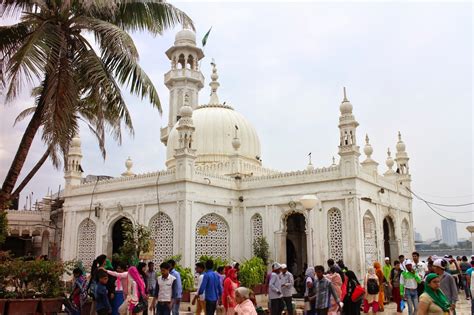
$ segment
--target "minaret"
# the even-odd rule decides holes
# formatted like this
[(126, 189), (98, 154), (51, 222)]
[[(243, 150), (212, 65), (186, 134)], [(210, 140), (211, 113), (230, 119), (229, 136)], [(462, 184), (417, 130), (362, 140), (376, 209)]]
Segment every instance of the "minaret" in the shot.
[(66, 188), (73, 186), (81, 185), (82, 175), (83, 171), (81, 166), (82, 156), (83, 158), (81, 147), (81, 140), (78, 133), (72, 138), (67, 156), (67, 162), (65, 168), (65, 176), (64, 176), (66, 184)]
[(176, 34), (174, 45), (165, 52), (171, 63), (171, 70), (166, 73), (164, 77), (164, 82), (170, 92), (169, 103), (169, 113), (168, 126), (161, 129), (161, 140), (166, 146), (169, 133), (179, 119), (179, 115), (180, 109), (183, 105), (184, 95), (187, 94), (189, 99), (189, 104), (194, 110), (198, 105), (198, 94), (204, 85), (204, 77), (200, 71), (199, 66), (199, 62), (204, 56), (203, 52), (200, 48), (196, 46), (196, 35), (191, 29), (184, 29)]
[(359, 162), (359, 146), (357, 146), (356, 128), (357, 128), (359, 124), (352, 113), (353, 106), (352, 105), (347, 98), (345, 86), (343, 92), (343, 101), (341, 102), (340, 109), (339, 125), (338, 126), (340, 130), (340, 142), (339, 149), (341, 173), (342, 176), (354, 176), (358, 174)]
[(364, 148), (364, 152), (366, 156), (366, 159), (362, 162), (361, 163), (362, 167), (374, 172), (377, 173), (377, 169), (378, 163), (374, 160), (371, 158), (373, 151), (368, 135), (366, 133), (366, 143)]
[(399, 176), (400, 181), (409, 185), (411, 181), (411, 177), (409, 171), (409, 166), (408, 164), (409, 158), (406, 151), (406, 147), (404, 142), (402, 140), (401, 134), (399, 130), (398, 135), (398, 141), (396, 145), (396, 146), (397, 151), (395, 161), (397, 164), (397, 172)]
[(193, 109), (189, 104), (189, 96), (185, 93), (184, 100), (184, 105), (181, 107), (179, 112), (180, 118), (178, 122), (177, 130), (179, 135), (179, 145), (177, 149), (175, 149), (176, 169), (176, 175), (177, 179), (190, 179), (193, 177), (196, 157), (196, 150), (193, 148), (194, 134), (195, 129), (192, 118)]

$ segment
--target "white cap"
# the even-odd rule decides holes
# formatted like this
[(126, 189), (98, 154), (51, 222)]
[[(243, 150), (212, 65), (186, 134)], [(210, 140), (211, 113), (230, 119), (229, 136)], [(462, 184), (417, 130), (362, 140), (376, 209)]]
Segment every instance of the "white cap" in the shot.
[(276, 262), (272, 265), (272, 269), (275, 270), (282, 268), (281, 267), (281, 265), (277, 262)]
[(443, 266), (443, 259), (437, 259), (433, 262), (433, 266), (436, 267), (438, 267), (444, 269), (446, 269)]
[(390, 258), (389, 257), (385, 257), (385, 261), (390, 260)]
[(281, 264), (281, 268), (283, 269), (287, 269), (287, 265), (285, 264)]
[(406, 259), (404, 263), (405, 267), (407, 265), (413, 265), (413, 263), (410, 259)]

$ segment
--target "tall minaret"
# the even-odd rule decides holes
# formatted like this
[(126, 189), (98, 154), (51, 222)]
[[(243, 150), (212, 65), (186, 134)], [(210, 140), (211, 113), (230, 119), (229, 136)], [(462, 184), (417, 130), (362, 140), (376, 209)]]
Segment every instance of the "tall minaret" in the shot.
[(67, 157), (67, 162), (65, 168), (65, 176), (64, 176), (66, 183), (66, 188), (73, 186), (79, 185), (81, 183), (83, 170), (81, 166), (82, 156), (83, 158), (81, 147), (81, 140), (78, 133), (72, 139), (70, 145)]
[(340, 109), (341, 114), (339, 118), (340, 139), (339, 150), (340, 160), (341, 174), (344, 176), (352, 176), (358, 174), (359, 164), (359, 146), (357, 146), (357, 141), (356, 130), (359, 124), (352, 113), (353, 106), (352, 105), (347, 98), (345, 86), (343, 92), (343, 101), (341, 102)]
[(402, 140), (401, 134), (402, 133), (398, 132), (398, 141), (396, 145), (396, 149), (397, 149), (395, 161), (397, 165), (397, 171), (400, 181), (405, 183), (405, 184), (409, 186), (411, 181), (411, 177), (409, 171), (409, 167), (408, 163), (409, 159), (408, 155), (406, 151), (406, 146), (404, 142)]
[(179, 119), (179, 113), (180, 109), (183, 105), (184, 97), (187, 93), (190, 105), (194, 110), (198, 105), (198, 94), (204, 85), (204, 77), (199, 68), (199, 62), (204, 56), (203, 52), (200, 48), (196, 46), (196, 34), (191, 30), (185, 28), (176, 34), (174, 45), (165, 52), (171, 63), (171, 70), (166, 73), (164, 77), (164, 82), (170, 92), (169, 103), (169, 117), (167, 127), (161, 128), (161, 140), (166, 146), (168, 137), (170, 131)]

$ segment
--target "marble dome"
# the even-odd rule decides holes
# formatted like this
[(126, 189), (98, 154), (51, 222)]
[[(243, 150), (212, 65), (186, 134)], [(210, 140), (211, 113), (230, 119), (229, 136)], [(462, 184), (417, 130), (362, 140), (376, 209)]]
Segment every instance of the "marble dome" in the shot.
[[(257, 157), (259, 158), (261, 153), (260, 148), (260, 142), (256, 131), (252, 124), (241, 114), (229, 106), (223, 105), (205, 105), (199, 107), (193, 111), (192, 116), (193, 124), (195, 128), (193, 143), (193, 147), (196, 151), (197, 158), (196, 163), (205, 163), (226, 162), (236, 151), (233, 146), (233, 140), (235, 137), (235, 126), (238, 127), (237, 135), (241, 143), (238, 152), (239, 156), (248, 162), (253, 162), (257, 165), (261, 164)], [(174, 154), (179, 142), (179, 137), (176, 124), (170, 132), (167, 144), (167, 161), (166, 163), (168, 167), (174, 165)]]

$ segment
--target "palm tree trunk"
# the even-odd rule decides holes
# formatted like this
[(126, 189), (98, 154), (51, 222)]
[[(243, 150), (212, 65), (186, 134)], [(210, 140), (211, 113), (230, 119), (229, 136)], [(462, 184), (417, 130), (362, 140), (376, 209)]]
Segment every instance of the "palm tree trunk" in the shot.
[(11, 193), (17, 181), (26, 159), (33, 140), (41, 124), (44, 105), (43, 99), (40, 99), (37, 107), (24, 133), (17, 151), (6, 177), (5, 178), (0, 193), (0, 212), (6, 209), (10, 206), (11, 197)]
[(49, 156), (50, 152), (50, 151), (49, 147), (40, 159), (35, 165), (24, 179), (11, 195), (13, 197), (11, 198), (16, 198), (37, 172), (42, 166)]

